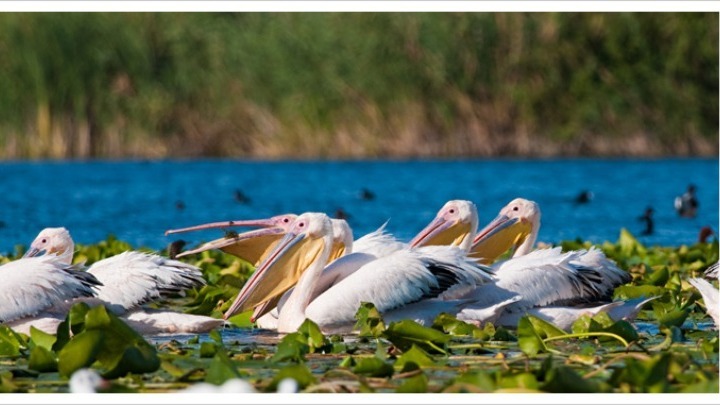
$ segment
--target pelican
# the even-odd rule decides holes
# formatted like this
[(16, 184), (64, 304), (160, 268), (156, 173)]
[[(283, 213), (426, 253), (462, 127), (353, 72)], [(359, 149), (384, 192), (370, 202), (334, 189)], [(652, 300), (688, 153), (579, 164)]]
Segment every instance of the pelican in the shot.
[(295, 331), (306, 318), (311, 319), (326, 331), (347, 331), (353, 326), (355, 313), (362, 302), (372, 302), (388, 321), (394, 319), (394, 313), (400, 313), (412, 305), (412, 316), (417, 320), (428, 321), (442, 311), (463, 304), (457, 301), (434, 300), (458, 284), (480, 284), (488, 281), (491, 277), (473, 262), (466, 259), (465, 253), (460, 248), (439, 246), (400, 250), (387, 256), (369, 262), (312, 300), (311, 296), (317, 281), (330, 256), (330, 247), (333, 243), (332, 224), (327, 215), (320, 213), (305, 213), (296, 219), (290, 230), (248, 281), (224, 316), (226, 319), (246, 307), (251, 307), (263, 302), (276, 293), (279, 278), (285, 273), (300, 275), (293, 291), (280, 309), (278, 320), (278, 332), (285, 333)]
[(102, 285), (94, 275), (81, 270), (82, 265), (70, 265), (53, 256), (22, 258), (0, 266), (0, 323), (7, 324), (16, 331), (24, 333), (30, 331), (17, 326), (36, 318), (40, 313), (70, 300), (81, 297), (94, 297), (97, 293), (96, 288)]
[[(170, 260), (157, 255), (133, 251), (128, 251), (112, 257), (98, 261), (88, 268), (87, 272), (97, 278), (102, 283), (95, 298), (83, 299), (90, 304), (102, 304), (115, 314), (123, 317), (129, 325), (144, 334), (172, 333), (193, 333), (206, 332), (224, 324), (223, 320), (207, 317), (160, 310), (142, 310), (141, 305), (159, 298), (182, 292), (186, 289), (202, 286), (205, 282), (199, 268), (174, 260)], [(45, 252), (48, 257), (56, 257), (62, 262), (68, 265), (72, 262), (74, 251), (74, 243), (67, 229), (61, 227), (43, 229), (32, 243), (25, 257), (30, 258)], [(74, 301), (67, 301), (64, 306), (55, 307), (55, 318), (60, 313), (62, 318)]]
[[(719, 290), (706, 280), (699, 278), (692, 278), (687, 281), (698, 290), (703, 298), (707, 312), (713, 320), (716, 328), (720, 327), (720, 319), (719, 300), (720, 294)], [(708, 278), (718, 279), (718, 263), (715, 263), (706, 270), (705, 275)]]
[[(536, 239), (540, 223), (540, 210), (536, 203), (522, 199), (516, 199), (501, 210), (500, 215), (472, 239), (468, 235), (474, 234), (477, 225), (477, 210), (472, 202), (460, 200), (450, 201), (440, 210), (433, 221), (411, 241), (410, 246), (422, 246), (428, 244), (452, 244), (470, 252), (482, 262), (490, 262), (510, 247), (515, 246), (514, 258), (492, 265), (494, 282), (480, 285), (465, 294), (451, 297), (470, 299), (475, 301), (457, 314), (458, 319), (469, 321), (487, 321), (477, 315), (485, 313), (478, 310), (494, 305), (506, 303), (501, 309), (505, 312), (522, 311), (544, 306), (563, 306), (592, 303), (609, 299), (614, 287), (628, 281), (631, 276), (619, 269), (597, 249), (562, 253), (561, 248), (545, 249), (531, 252)], [(567, 309), (568, 314), (574, 309)]]
[[(376, 230), (354, 241), (352, 230), (344, 219), (331, 219), (333, 234), (333, 247), (328, 261), (329, 263), (323, 270), (315, 285), (310, 299), (311, 301), (324, 292), (350, 275), (369, 262), (385, 256), (405, 248), (405, 244), (399, 241), (391, 235), (385, 232), (386, 223)], [(282, 294), (257, 307), (250, 320), (256, 322), (257, 326), (264, 329), (277, 329), (278, 310), (277, 305), (287, 299), (291, 293), (292, 287)]]

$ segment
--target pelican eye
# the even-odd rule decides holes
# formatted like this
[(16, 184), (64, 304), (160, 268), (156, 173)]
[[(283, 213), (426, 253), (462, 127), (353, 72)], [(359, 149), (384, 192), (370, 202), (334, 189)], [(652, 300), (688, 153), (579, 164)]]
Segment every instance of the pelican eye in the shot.
[(516, 205), (514, 208), (513, 206), (513, 211), (518, 211), (519, 209)]
[(47, 244), (47, 239), (43, 238), (41, 241), (41, 243), (45, 244), (46, 242)]
[(450, 209), (449, 212), (450, 214), (454, 214), (455, 213), (455, 209)]

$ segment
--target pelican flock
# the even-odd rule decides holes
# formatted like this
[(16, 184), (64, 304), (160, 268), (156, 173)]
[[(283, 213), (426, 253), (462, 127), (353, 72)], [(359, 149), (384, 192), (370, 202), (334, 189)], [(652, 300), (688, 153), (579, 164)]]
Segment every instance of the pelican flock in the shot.
[[(332, 219), (323, 213), (283, 214), (268, 218), (214, 222), (166, 231), (166, 235), (212, 229), (255, 228), (244, 232), (226, 232), (225, 236), (177, 254), (175, 260), (133, 250), (97, 262), (86, 268), (82, 263), (73, 265), (74, 243), (66, 228), (44, 228), (35, 239), (24, 257), (0, 267), (0, 322), (25, 333), (33, 326), (52, 334), (75, 301), (104, 306), (142, 333), (201, 333), (226, 325), (226, 320), (236, 314), (252, 310), (251, 320), (259, 327), (284, 333), (293, 332), (308, 318), (326, 332), (351, 333), (359, 306), (366, 301), (374, 304), (386, 321), (409, 319), (428, 325), (441, 313), (448, 313), (464, 321), (479, 324), (487, 322), (512, 327), (526, 314), (542, 318), (566, 330), (581, 316), (605, 312), (613, 319), (634, 319), (645, 304), (659, 297), (645, 297), (624, 301), (612, 301), (614, 288), (630, 282), (631, 276), (596, 248), (563, 252), (560, 247), (536, 249), (541, 219), (539, 204), (519, 197), (509, 202), (489, 224), (480, 229), (476, 204), (466, 200), (449, 200), (431, 221), (407, 243), (386, 232), (387, 222), (374, 231), (357, 239), (344, 219)], [(145, 308), (144, 304), (206, 285), (201, 270), (178, 259), (213, 249), (241, 258), (257, 268), (220, 319)], [(689, 279), (690, 283), (701, 293), (709, 313), (717, 324), (717, 289), (703, 279)], [(708, 271), (708, 277), (717, 276), (716, 266)]]

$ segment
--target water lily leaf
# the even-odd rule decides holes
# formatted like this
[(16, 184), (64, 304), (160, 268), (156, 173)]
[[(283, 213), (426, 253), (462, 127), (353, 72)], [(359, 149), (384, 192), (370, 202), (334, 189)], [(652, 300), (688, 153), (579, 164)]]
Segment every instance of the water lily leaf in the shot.
[(247, 311), (230, 317), (227, 321), (239, 328), (252, 328), (254, 324), (250, 319), (252, 315), (253, 311)]
[(462, 321), (446, 313), (442, 313), (437, 316), (433, 323), (432, 327), (454, 336), (463, 336), (472, 335), (477, 332), (483, 331), (478, 327)]
[(661, 315), (657, 316), (658, 322), (663, 326), (668, 327), (672, 326), (681, 327), (690, 312), (689, 309), (684, 309), (680, 310), (674, 310)]
[(411, 320), (403, 320), (403, 321), (391, 323), (387, 330), (381, 335), (391, 342), (402, 351), (408, 351), (414, 344), (429, 352), (442, 353), (446, 353), (444, 348), (451, 338), (451, 337), (437, 330), (422, 326)]
[(306, 342), (310, 349), (310, 352), (315, 352), (316, 350), (328, 345), (328, 341), (318, 326), (318, 325), (309, 319), (305, 319), (303, 323), (298, 329), (298, 333), (302, 334), (306, 338)]
[(407, 351), (400, 356), (398, 358), (395, 364), (396, 367), (403, 367), (407, 362), (411, 362), (421, 367), (426, 366), (431, 366), (435, 364), (434, 360), (423, 350), (416, 345), (412, 345), (412, 347)]
[(510, 389), (539, 390), (539, 384), (536, 378), (533, 374), (529, 373), (520, 373), (518, 374), (511, 375), (503, 377), (500, 381), (497, 388)]
[(406, 379), (403, 382), (396, 390), (397, 393), (423, 393), (427, 392), (428, 388), (428, 380), (427, 376), (423, 373), (414, 376)]
[(664, 266), (659, 269), (652, 272), (649, 276), (645, 277), (645, 281), (644, 284), (648, 285), (661, 286), (665, 285), (669, 279), (669, 273), (667, 267), (668, 266)]
[(359, 336), (363, 337), (366, 336), (379, 337), (385, 330), (385, 325), (381, 315), (374, 305), (372, 303), (362, 302), (354, 318), (357, 320), (353, 329), (359, 331)]
[(53, 346), (57, 340), (57, 336), (49, 334), (37, 329), (33, 326), (31, 326), (30, 331), (30, 336), (33, 342), (38, 346), (40, 346), (48, 350), (52, 350)]
[(21, 350), (24, 350), (25, 346), (23, 339), (15, 332), (10, 328), (4, 325), (0, 325), (0, 357), (16, 357), (21, 355)]
[[(115, 357), (116, 363), (101, 361), (102, 365), (110, 369), (101, 375), (105, 378), (110, 379), (118, 378), (129, 373), (149, 373), (158, 369), (160, 365), (160, 361), (153, 347), (148, 345), (130, 346), (125, 347), (121, 355)], [(100, 354), (98, 357), (101, 358)]]
[(479, 388), (485, 392), (491, 392), (496, 389), (496, 385), (494, 380), (488, 373), (481, 371), (477, 371), (470, 373), (465, 373), (459, 376), (455, 379), (455, 383), (466, 384), (470, 384)]
[(630, 256), (636, 253), (643, 254), (643, 256), (646, 252), (644, 246), (626, 229), (622, 227), (620, 234), (617, 244), (619, 246), (621, 254), (624, 256)]
[(58, 371), (58, 362), (55, 354), (45, 347), (41, 346), (36, 346), (31, 350), (28, 362), (28, 368), (42, 373)]
[(10, 393), (15, 392), (18, 388), (13, 382), (13, 377), (12, 373), (8, 371), (3, 371), (5, 372), (0, 372), (0, 393)]
[(353, 370), (354, 373), (368, 376), (381, 378), (384, 377), (391, 377), (394, 371), (393, 366), (376, 357), (366, 357), (358, 360)]
[[(636, 329), (628, 322), (624, 320), (621, 320), (614, 323), (608, 327), (603, 329), (602, 331), (614, 334), (619, 336), (623, 338), (628, 343), (639, 340), (639, 336)], [(612, 338), (602, 337), (601, 340), (610, 339)]]
[(614, 295), (615, 299), (623, 299), (621, 300), (645, 297), (658, 296), (662, 295), (669, 290), (662, 287), (650, 285), (641, 285), (637, 286), (627, 285), (617, 287), (614, 291)]
[(58, 370), (61, 376), (68, 377), (75, 371), (81, 368), (88, 367), (94, 363), (98, 354), (102, 348), (102, 342), (105, 336), (104, 332), (100, 330), (86, 331), (76, 336), (62, 348), (58, 354)]
[(273, 362), (278, 362), (289, 361), (299, 363), (305, 361), (304, 356), (308, 353), (310, 349), (306, 342), (306, 338), (301, 334), (296, 332), (288, 334), (278, 343), (276, 351), (270, 360)]
[(218, 351), (218, 349), (216, 345), (210, 342), (202, 342), (200, 347), (199, 354), (201, 358), (211, 358), (215, 356), (215, 355)]
[(559, 393), (587, 393), (598, 392), (598, 385), (591, 381), (583, 378), (576, 372), (569, 367), (565, 366), (557, 366), (549, 369), (545, 375), (545, 381), (540, 387), (543, 391)]
[(551, 323), (537, 317), (529, 315), (527, 317), (535, 330), (541, 338), (563, 336), (567, 334), (566, 332)]
[(230, 379), (241, 377), (237, 369), (224, 351), (219, 351), (213, 358), (207, 370), (205, 381), (206, 382), (217, 385), (221, 385)]
[(342, 360), (338, 366), (339, 367), (347, 368), (351, 368), (355, 366), (357, 364), (352, 356), (347, 356)]
[(519, 320), (517, 329), (518, 339), (518, 346), (528, 356), (533, 357), (539, 353), (547, 351), (547, 347), (535, 329), (535, 328), (528, 316), (524, 316)]
[(273, 391), (277, 390), (277, 387), (280, 382), (287, 378), (293, 378), (297, 383), (299, 389), (303, 389), (308, 386), (315, 383), (316, 379), (308, 368), (302, 364), (295, 365), (292, 365), (282, 368), (273, 378), (267, 389)]

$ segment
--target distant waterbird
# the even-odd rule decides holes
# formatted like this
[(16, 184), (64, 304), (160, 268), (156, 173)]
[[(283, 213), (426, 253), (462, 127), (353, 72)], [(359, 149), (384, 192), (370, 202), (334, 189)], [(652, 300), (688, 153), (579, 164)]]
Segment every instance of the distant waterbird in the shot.
[(677, 196), (674, 201), (674, 205), (676, 212), (682, 217), (690, 218), (694, 218), (697, 214), (699, 203), (696, 194), (696, 185), (690, 184), (685, 192), (681, 196)]

